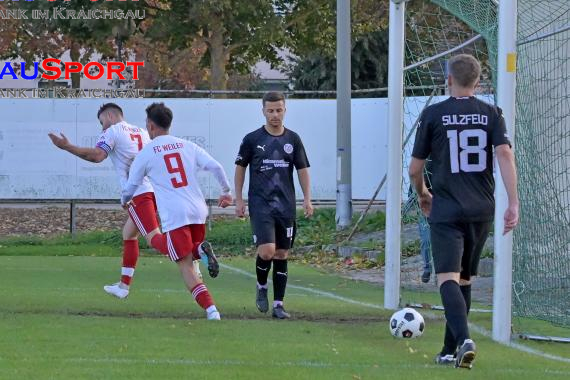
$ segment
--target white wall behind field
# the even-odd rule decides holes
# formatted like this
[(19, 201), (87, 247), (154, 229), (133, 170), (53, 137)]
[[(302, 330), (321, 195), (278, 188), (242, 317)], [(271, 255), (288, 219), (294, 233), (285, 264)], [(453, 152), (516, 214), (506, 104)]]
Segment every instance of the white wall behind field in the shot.
[[(62, 132), (76, 145), (93, 147), (101, 130), (95, 114), (104, 99), (59, 100), (39, 99), (13, 99), (0, 102), (1, 121), (0, 126), (0, 199), (118, 199), (120, 192), (117, 178), (109, 159), (100, 164), (89, 163), (56, 148), (47, 137), (48, 132)], [(205, 147), (225, 168), (229, 178), (233, 183), (234, 162), (242, 137), (264, 123), (260, 100), (160, 99), (117, 99), (117, 103), (123, 108), (126, 120), (132, 124), (145, 126), (145, 108), (152, 102), (163, 101), (173, 110), (174, 118), (171, 133)], [(336, 198), (336, 100), (288, 100), (285, 125), (299, 134), (304, 142), (311, 166), (312, 188), (313, 198), (317, 200), (331, 200)], [(369, 199), (386, 171), (387, 147), (387, 99), (353, 99), (352, 104), (352, 166), (354, 199)], [(205, 172), (200, 178), (200, 185), (206, 197), (215, 198), (219, 193), (217, 183)], [(297, 198), (303, 198), (297, 183)], [(379, 199), (385, 199), (385, 192), (380, 192)]]

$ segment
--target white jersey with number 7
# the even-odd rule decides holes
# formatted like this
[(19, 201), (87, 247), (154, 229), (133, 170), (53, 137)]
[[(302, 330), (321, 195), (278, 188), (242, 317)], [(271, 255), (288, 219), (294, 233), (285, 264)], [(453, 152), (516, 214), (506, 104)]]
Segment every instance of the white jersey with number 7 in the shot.
[[(105, 151), (111, 160), (120, 180), (121, 190), (124, 191), (127, 184), (130, 166), (136, 156), (150, 140), (147, 130), (128, 124), (124, 120), (107, 128), (100, 136), (96, 146)], [(149, 181), (145, 178), (135, 193), (134, 196), (144, 193), (153, 191)]]
[(220, 164), (209, 155), (205, 150), (193, 143), (170, 135), (162, 135), (151, 140), (136, 157), (130, 169), (128, 186), (132, 187), (138, 185), (146, 175), (149, 179), (154, 189), (163, 232), (167, 232), (185, 225), (194, 224), (204, 224), (208, 214), (207, 206), (199, 185), (197, 176), (198, 170), (207, 170), (213, 173), (223, 189), (229, 192), (229, 184), (226, 176)]

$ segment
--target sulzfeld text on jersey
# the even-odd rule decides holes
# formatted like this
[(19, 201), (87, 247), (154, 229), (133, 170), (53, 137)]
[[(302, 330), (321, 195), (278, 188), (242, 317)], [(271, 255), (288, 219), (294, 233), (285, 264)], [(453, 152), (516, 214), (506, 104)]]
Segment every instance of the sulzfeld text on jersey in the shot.
[(488, 116), (479, 114), (467, 114), (463, 115), (442, 115), (442, 120), (443, 126), (454, 125), (488, 125)]

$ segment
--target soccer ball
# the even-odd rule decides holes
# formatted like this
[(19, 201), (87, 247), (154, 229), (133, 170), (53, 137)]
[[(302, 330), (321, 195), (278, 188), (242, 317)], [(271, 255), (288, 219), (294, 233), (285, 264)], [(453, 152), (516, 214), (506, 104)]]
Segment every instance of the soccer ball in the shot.
[(424, 319), (420, 313), (411, 308), (405, 308), (394, 313), (390, 319), (390, 331), (393, 336), (397, 338), (416, 338), (422, 336), (425, 326)]

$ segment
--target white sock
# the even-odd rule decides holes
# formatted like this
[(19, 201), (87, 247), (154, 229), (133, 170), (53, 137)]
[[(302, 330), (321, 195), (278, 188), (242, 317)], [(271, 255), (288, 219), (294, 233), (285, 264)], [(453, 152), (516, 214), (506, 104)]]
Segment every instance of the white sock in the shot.
[(206, 312), (209, 314), (215, 312), (217, 312), (218, 311), (215, 305), (212, 305), (206, 309)]
[(274, 301), (273, 304), (274, 309), (275, 307), (279, 306), (283, 307), (283, 301)]
[(268, 289), (268, 287), (267, 283), (264, 285), (260, 285), (258, 282), (257, 285), (258, 289)]

